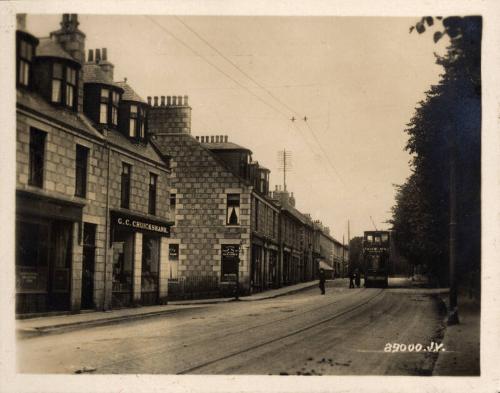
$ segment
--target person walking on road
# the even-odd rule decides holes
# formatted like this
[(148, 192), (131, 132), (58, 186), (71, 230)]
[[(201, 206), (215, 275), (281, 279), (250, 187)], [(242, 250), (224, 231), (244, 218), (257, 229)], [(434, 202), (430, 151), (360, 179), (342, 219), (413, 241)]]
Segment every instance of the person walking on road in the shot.
[(361, 287), (360, 286), (361, 275), (359, 270), (360, 269), (356, 268), (355, 273), (355, 283), (357, 288)]
[(321, 294), (324, 295), (325, 293), (325, 283), (326, 279), (325, 272), (323, 268), (322, 267), (319, 271), (319, 287), (321, 291)]

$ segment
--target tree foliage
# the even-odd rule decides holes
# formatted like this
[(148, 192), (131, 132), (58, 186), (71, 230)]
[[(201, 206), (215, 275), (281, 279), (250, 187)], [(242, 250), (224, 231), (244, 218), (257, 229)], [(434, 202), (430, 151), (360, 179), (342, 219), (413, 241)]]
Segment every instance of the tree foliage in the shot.
[[(424, 100), (418, 105), (406, 131), (410, 135), (405, 149), (413, 156), (411, 163), (412, 173), (404, 185), (397, 186), (396, 203), (392, 210), (392, 222), (396, 242), (401, 253), (414, 264), (426, 265), (438, 278), (443, 279), (447, 271), (450, 186), (449, 182), (451, 142), (456, 140), (455, 148), (457, 160), (458, 248), (459, 272), (463, 273), (479, 269), (480, 257), (480, 206), (481, 172), (480, 168), (481, 146), (481, 53), (480, 49), (482, 21), (480, 17), (451, 17), (442, 19), (443, 30), (435, 32), (433, 37), (435, 42), (445, 35), (449, 36), (450, 44), (444, 57), (438, 57), (437, 61), (444, 69), (440, 82), (429, 89)], [(433, 17), (423, 17), (409, 32), (416, 31), (421, 34), (434, 24)]]

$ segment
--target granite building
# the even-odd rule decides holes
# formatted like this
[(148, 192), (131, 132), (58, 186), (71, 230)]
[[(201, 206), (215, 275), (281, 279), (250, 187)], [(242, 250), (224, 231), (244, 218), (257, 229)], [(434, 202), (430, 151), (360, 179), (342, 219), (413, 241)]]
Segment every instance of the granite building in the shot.
[(113, 82), (113, 65), (107, 61), (107, 50), (91, 52), (85, 63), (85, 34), (79, 30), (77, 15), (64, 14), (60, 29), (52, 32), (48, 38), (37, 38), (26, 31), (25, 17), (19, 14), (16, 38), (17, 136), (16, 163), (16, 313), (27, 314), (55, 311), (77, 311), (81, 309), (103, 309), (134, 304), (150, 304), (163, 301), (167, 294), (167, 241), (170, 224), (168, 197), (170, 188), (168, 158), (159, 153), (149, 141), (146, 119), (147, 106), (125, 82)]

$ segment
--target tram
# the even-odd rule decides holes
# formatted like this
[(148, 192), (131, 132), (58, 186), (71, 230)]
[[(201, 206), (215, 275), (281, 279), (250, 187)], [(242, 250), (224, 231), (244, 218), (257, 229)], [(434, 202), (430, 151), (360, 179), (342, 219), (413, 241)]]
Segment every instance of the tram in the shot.
[(365, 231), (363, 239), (363, 257), (364, 283), (365, 287), (387, 287), (388, 285), (389, 264), (390, 250), (390, 235), (389, 231)]

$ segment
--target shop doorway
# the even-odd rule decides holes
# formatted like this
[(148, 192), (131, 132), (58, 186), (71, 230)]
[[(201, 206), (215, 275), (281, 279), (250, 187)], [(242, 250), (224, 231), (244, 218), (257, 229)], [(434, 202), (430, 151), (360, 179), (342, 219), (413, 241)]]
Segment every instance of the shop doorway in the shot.
[(118, 308), (131, 306), (133, 293), (134, 241), (134, 233), (126, 231), (115, 231), (115, 236), (113, 240), (113, 265), (112, 306)]
[(82, 275), (82, 288), (81, 309), (91, 309), (95, 307), (93, 296), (94, 290), (95, 257), (96, 225), (94, 224), (84, 223), (83, 228), (83, 252)]
[(143, 235), (142, 250), (141, 288), (141, 305), (153, 305), (158, 304), (159, 290), (159, 276), (160, 242), (160, 237)]

